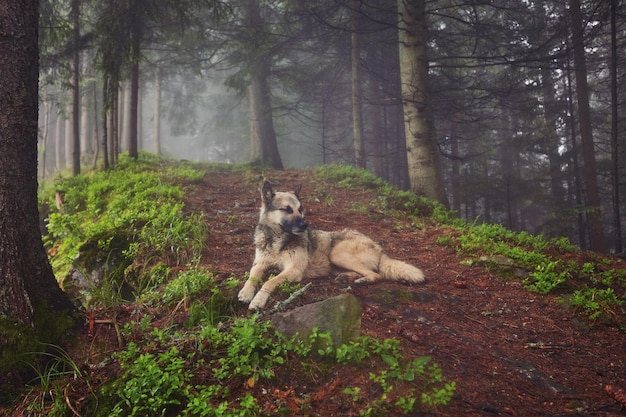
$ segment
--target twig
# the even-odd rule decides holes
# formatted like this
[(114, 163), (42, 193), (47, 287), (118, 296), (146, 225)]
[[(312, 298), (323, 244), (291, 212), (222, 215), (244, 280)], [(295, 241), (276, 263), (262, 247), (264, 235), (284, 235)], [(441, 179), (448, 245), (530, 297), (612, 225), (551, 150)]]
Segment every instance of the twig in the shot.
[(304, 293), (311, 286), (310, 282), (301, 288), (293, 292), (286, 300), (277, 302), (274, 307), (270, 310), (269, 314), (272, 314), (278, 312), (284, 311), (287, 306), (291, 303), (298, 297)]
[(96, 324), (109, 324), (113, 325), (115, 330), (118, 342), (119, 347), (122, 348), (124, 345), (123, 340), (119, 326), (119, 325), (115, 318), (112, 319), (108, 319), (94, 320), (95, 325)]
[(78, 417), (82, 417), (82, 415), (75, 409), (70, 400), (68, 393), (69, 384), (65, 386), (64, 391), (64, 395), (66, 403), (70, 409), (74, 414), (74, 415)]

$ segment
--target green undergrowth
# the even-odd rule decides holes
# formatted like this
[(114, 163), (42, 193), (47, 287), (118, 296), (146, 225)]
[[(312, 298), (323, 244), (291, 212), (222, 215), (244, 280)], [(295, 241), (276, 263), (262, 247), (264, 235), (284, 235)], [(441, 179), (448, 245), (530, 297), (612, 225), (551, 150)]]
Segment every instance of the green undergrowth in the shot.
[(59, 178), (45, 187), (40, 198), (43, 204), (54, 208), (59, 195), (62, 199), (62, 206), (52, 210), (47, 219), (47, 233), (44, 240), (49, 249), (51, 263), (58, 279), (65, 280), (73, 269), (80, 272), (87, 282), (87, 286), (99, 284), (103, 280), (111, 289), (126, 297), (141, 293), (144, 288), (159, 285), (163, 279), (163, 265), (185, 265), (200, 257), (207, 230), (201, 215), (184, 213), (183, 192), (180, 182), (199, 181), (205, 173), (185, 163), (172, 163), (147, 154), (142, 154), (137, 162), (123, 155), (115, 169), (88, 173), (66, 178)]
[[(441, 226), (447, 228), (447, 232), (439, 237), (438, 243), (455, 248), (458, 253), (468, 257), (466, 263), (486, 267), (505, 278), (511, 277), (521, 279), (524, 287), (533, 292), (545, 295), (557, 294), (564, 303), (592, 322), (604, 322), (613, 320), (619, 315), (626, 300), (626, 270), (611, 268), (611, 261), (596, 254), (592, 261), (582, 263), (569, 260), (561, 255), (581, 252), (565, 238), (550, 239), (525, 232), (514, 232), (499, 224), (467, 223), (438, 203), (405, 191), (400, 191), (368, 171), (344, 165), (324, 165), (313, 169), (314, 176), (323, 180), (350, 189), (374, 189), (377, 196), (371, 201), (361, 201), (352, 206), (355, 212), (366, 213), (373, 209), (384, 212), (416, 227), (421, 227), (425, 217)], [(317, 193), (324, 196), (328, 192), (321, 185)], [(332, 200), (332, 195), (325, 197)]]
[[(191, 330), (151, 327), (150, 318), (146, 317), (138, 324), (144, 332), (138, 332), (134, 325), (128, 324), (123, 332), (130, 342), (112, 358), (120, 367), (120, 377), (106, 381), (96, 381), (83, 374), (68, 383), (74, 388), (87, 384), (94, 387), (82, 410), (83, 415), (104, 416), (146, 416), (169, 415), (192, 416), (239, 416), (292, 415), (294, 402), (304, 415), (325, 399), (307, 389), (340, 373), (343, 377), (333, 396), (340, 396), (328, 400), (342, 402), (357, 415), (400, 415), (445, 406), (451, 399), (456, 387), (454, 382), (445, 381), (439, 366), (428, 357), (406, 358), (399, 348), (399, 341), (393, 339), (379, 340), (365, 336), (335, 348), (331, 346), (329, 334), (314, 332), (308, 340), (289, 339), (272, 329), (268, 322), (254, 315), (212, 323), (208, 320)], [(293, 375), (298, 375), (296, 385), (289, 395), (265, 388), (269, 384), (276, 385), (274, 380), (293, 381)], [(364, 380), (377, 387), (375, 397), (359, 395), (364, 388)], [(327, 342), (326, 348), (314, 350), (320, 339)], [(57, 403), (59, 414), (68, 406)], [(41, 402), (34, 402), (33, 407), (39, 407)]]
[[(220, 167), (174, 162), (144, 154), (136, 161), (122, 155), (116, 168), (59, 179), (44, 186), (39, 200), (50, 208), (45, 239), (56, 275), (70, 285), (69, 275), (79, 274), (88, 284), (76, 294), (88, 310), (112, 328), (109, 343), (117, 346), (115, 334), (124, 347), (98, 347), (98, 359), (74, 359), (69, 350), (47, 345), (45, 353), (30, 352), (33, 376), (22, 402), (22, 412), (29, 415), (152, 416), (245, 416), (286, 415), (311, 413), (325, 402), (364, 416), (413, 414), (446, 406), (455, 391), (455, 383), (445, 379), (439, 366), (427, 356), (407, 357), (398, 340), (363, 337), (334, 348), (328, 335), (315, 331), (307, 340), (289, 339), (277, 332), (259, 315), (237, 317), (236, 291), (242, 286), (239, 277), (219, 278), (199, 261), (207, 234), (206, 219), (184, 210), (184, 184), (200, 180), (208, 170), (240, 172), (254, 184), (262, 177), (257, 166)], [(436, 207), (424, 200), (396, 196), (390, 187), (387, 195), (399, 211), (405, 204), (416, 212)], [(55, 193), (62, 197), (63, 205), (56, 209)], [(329, 382), (335, 387), (323, 396)]]
[[(496, 224), (467, 224), (453, 233), (439, 237), (439, 243), (453, 247), (462, 255), (468, 256), (467, 264), (485, 266), (505, 277), (514, 277), (521, 278), (523, 286), (533, 292), (544, 295), (551, 294), (557, 295), (563, 303), (593, 323), (621, 322), (621, 307), (626, 301), (626, 270), (613, 268), (611, 259), (595, 254), (588, 253), (584, 255), (593, 259), (587, 262), (574, 261), (566, 254), (581, 254), (580, 250), (569, 242), (566, 238), (548, 239), (541, 236), (534, 236), (524, 232), (514, 232)], [(619, 325), (625, 330), (624, 324)]]
[(405, 218), (409, 216), (416, 222), (420, 222), (425, 218), (441, 223), (459, 225), (463, 222), (453, 213), (445, 208), (442, 204), (408, 191), (400, 190), (367, 170), (356, 168), (346, 165), (322, 165), (312, 169), (315, 177), (327, 182), (336, 184), (349, 189), (376, 189), (376, 198), (370, 204), (379, 211), (387, 213), (393, 216)]

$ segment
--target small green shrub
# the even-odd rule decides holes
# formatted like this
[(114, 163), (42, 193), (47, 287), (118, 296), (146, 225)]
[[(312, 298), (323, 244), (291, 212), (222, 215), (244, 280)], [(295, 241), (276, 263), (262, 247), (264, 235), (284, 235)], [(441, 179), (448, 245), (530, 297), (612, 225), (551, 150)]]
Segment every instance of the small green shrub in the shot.
[(138, 352), (138, 347), (130, 345), (121, 363), (124, 375), (118, 391), (120, 400), (111, 411), (111, 416), (129, 416), (164, 415), (180, 410), (185, 403), (188, 393), (186, 385), (192, 375), (186, 369), (186, 361), (181, 357), (178, 349), (174, 346), (167, 351), (158, 354), (148, 353), (143, 353), (135, 357)]
[(615, 308), (624, 305), (624, 300), (618, 297), (614, 290), (611, 288), (598, 289), (600, 288), (585, 288), (574, 291), (569, 300), (570, 305), (587, 316), (592, 320), (603, 319), (608, 319), (615, 315)]
[(562, 286), (570, 280), (570, 272), (566, 270), (558, 270), (559, 262), (557, 261), (545, 263), (537, 265), (535, 271), (531, 272), (530, 275), (532, 279), (526, 279), (524, 282), (525, 286), (532, 291), (542, 294), (547, 294), (556, 288)]
[[(65, 202), (61, 210), (49, 214), (45, 242), (51, 253), (51, 263), (57, 277), (64, 280), (72, 267), (87, 271), (104, 268), (108, 271), (105, 279), (114, 282), (117, 287), (127, 284), (136, 294), (153, 284), (146, 273), (152, 268), (152, 264), (184, 265), (200, 257), (207, 232), (205, 223), (200, 215), (186, 215), (183, 210), (183, 191), (172, 182), (176, 179), (198, 179), (204, 174), (184, 165), (175, 166), (154, 157), (142, 154), (138, 161), (122, 156), (116, 169), (83, 174), (57, 180), (55, 189), (63, 195)], [(48, 191), (41, 195), (49, 207), (54, 207), (54, 195)]]

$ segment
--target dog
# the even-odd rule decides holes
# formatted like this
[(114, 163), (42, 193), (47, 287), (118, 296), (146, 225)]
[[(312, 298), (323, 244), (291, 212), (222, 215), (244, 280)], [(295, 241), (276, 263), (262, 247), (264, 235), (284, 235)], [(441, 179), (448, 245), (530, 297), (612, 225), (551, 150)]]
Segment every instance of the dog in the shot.
[[(338, 279), (349, 279), (358, 284), (374, 282), (380, 280), (405, 281), (409, 283), (420, 283), (425, 281), (423, 271), (410, 264), (391, 258), (384, 253), (381, 246), (365, 235), (357, 231), (349, 229), (338, 231), (324, 231), (312, 229), (305, 219), (300, 197), (301, 185), (291, 192), (274, 192), (271, 183), (265, 180), (261, 189), (261, 203), (259, 220), (254, 233), (255, 257), (247, 280), (238, 294), (238, 299), (244, 303), (249, 303), (249, 310), (262, 310), (275, 288), (285, 281), (298, 282), (302, 280), (323, 277), (335, 273), (339, 273)], [(257, 287), (271, 274), (275, 274), (262, 285), (257, 293)]]

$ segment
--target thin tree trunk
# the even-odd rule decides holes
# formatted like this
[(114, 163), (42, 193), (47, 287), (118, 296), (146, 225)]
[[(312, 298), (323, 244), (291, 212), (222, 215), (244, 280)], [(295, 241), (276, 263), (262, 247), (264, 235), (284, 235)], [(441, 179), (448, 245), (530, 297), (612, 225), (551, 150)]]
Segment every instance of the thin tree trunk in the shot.
[(97, 162), (99, 155), (100, 146), (99, 145), (99, 132), (98, 128), (99, 124), (98, 115), (99, 117), (98, 108), (97, 91), (97, 87), (96, 82), (92, 82), (93, 104), (93, 136), (94, 140), (93, 147), (93, 153), (92, 166), (94, 170), (97, 168)]
[(129, 156), (134, 159), (138, 159), (138, 111), (139, 89), (139, 63), (136, 59), (131, 66), (130, 100), (129, 113), (130, 111), (129, 123), (128, 146)]
[(583, 152), (587, 197), (587, 203), (589, 207), (589, 220), (591, 249), (598, 252), (605, 252), (605, 247), (601, 211), (601, 206), (597, 180), (597, 171), (589, 99), (589, 89), (587, 79), (586, 61), (584, 48), (583, 19), (579, 0), (570, 0), (570, 12), (573, 37), (574, 64), (580, 133)]
[(109, 153), (108, 128), (108, 121), (109, 119), (108, 114), (110, 114), (110, 110), (107, 105), (109, 101), (110, 88), (109, 87), (110, 83), (108, 80), (104, 80), (102, 89), (103, 103), (102, 128), (103, 127), (102, 141), (103, 163), (103, 169), (109, 169), (110, 164), (109, 159)]
[(568, 58), (566, 61), (567, 65), (566, 72), (566, 86), (568, 97), (568, 106), (569, 118), (568, 123), (570, 130), (570, 137), (572, 149), (572, 170), (574, 181), (575, 197), (577, 217), (577, 224), (579, 244), (582, 249), (586, 249), (587, 247), (585, 220), (581, 210), (584, 204), (582, 196), (582, 182), (580, 174), (579, 161), (579, 149), (576, 137), (576, 131), (575, 124), (573, 91), (572, 84), (569, 54), (569, 48), (567, 54)]
[(154, 151), (157, 155), (161, 155), (161, 71), (158, 66), (155, 70), (154, 93), (155, 97), (154, 106)]
[(64, 148), (65, 134), (64, 130), (65, 122), (61, 116), (58, 112), (56, 118), (55, 133), (55, 166), (56, 172), (60, 172), (64, 167)]
[(619, 163), (618, 132), (618, 94), (617, 71), (617, 63), (618, 55), (616, 33), (616, 16), (617, 0), (611, 0), (611, 61), (610, 65), (611, 79), (611, 149), (613, 201), (614, 242), (615, 248), (615, 252), (619, 254), (623, 252), (622, 239), (620, 204)]
[(362, 108), (362, 94), (361, 79), (360, 56), (360, 39), (359, 26), (360, 8), (361, 4), (360, 0), (353, 0), (351, 14), (352, 25), (351, 30), (351, 61), (352, 111), (354, 150), (354, 155), (357, 166), (365, 168), (366, 164), (364, 146), (364, 134)]
[(79, 51), (80, 33), (79, 21), (80, 15), (80, 0), (72, 0), (73, 37), (73, 66), (72, 70), (73, 74), (72, 87), (73, 96), (72, 133), (73, 142), (72, 151), (72, 170), (74, 176), (80, 174), (80, 158), (81, 154), (80, 137), (80, 49)]
[[(270, 75), (271, 59), (267, 52), (262, 50), (264, 48), (257, 48), (258, 52), (253, 55), (248, 63), (250, 76), (250, 82), (247, 90), (250, 110), (251, 161), (271, 166), (276, 169), (282, 169), (283, 167), (278, 148), (276, 135), (273, 123), (273, 110), (272, 110), (270, 89), (268, 80)], [(246, 4), (246, 18), (248, 27), (255, 29), (260, 37), (263, 32), (263, 21), (260, 10), (261, 5), (255, 0), (248, 0)], [(260, 39), (251, 39), (252, 44), (260, 43)]]
[(399, 24), (399, 47), (402, 99), (406, 139), (406, 145), (410, 185), (411, 190), (417, 194), (425, 196), (448, 206), (440, 164), (440, 156), (438, 150), (427, 89), (428, 83), (428, 63), (426, 55), (426, 24), (425, 1), (398, 0)]

